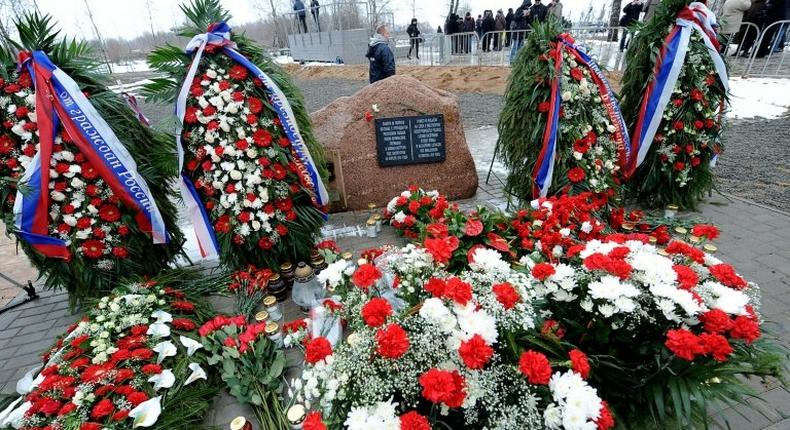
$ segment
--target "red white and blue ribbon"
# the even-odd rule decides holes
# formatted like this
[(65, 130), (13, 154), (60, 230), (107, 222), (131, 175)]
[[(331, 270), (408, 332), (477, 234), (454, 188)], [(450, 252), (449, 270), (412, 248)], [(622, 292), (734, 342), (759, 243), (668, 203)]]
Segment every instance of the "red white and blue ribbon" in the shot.
[(683, 67), (688, 50), (691, 36), (694, 31), (698, 32), (706, 46), (725, 91), (729, 90), (729, 82), (725, 64), (719, 53), (719, 43), (716, 37), (716, 15), (703, 3), (693, 2), (678, 13), (675, 25), (664, 41), (655, 64), (653, 78), (646, 88), (633, 136), (631, 157), (627, 174), (632, 175), (645, 159), (662, 120), (665, 109), (669, 102)]
[(78, 148), (124, 205), (135, 210), (137, 214), (135, 218), (142, 230), (151, 233), (154, 243), (166, 243), (169, 239), (161, 214), (145, 181), (138, 172), (136, 163), (110, 127), (93, 106), (74, 80), (50, 61), (45, 52), (20, 53), (20, 67), (27, 67), (34, 80), (36, 95), (35, 101), (39, 134), (39, 151), (30, 164), (20, 182), (22, 186), (18, 192), (14, 208), (16, 230), (24, 240), (47, 257), (69, 259), (70, 255), (67, 242), (49, 235), (50, 195), (49, 191), (51, 158), (56, 136), (61, 126), (66, 130)]
[[(230, 39), (231, 28), (226, 22), (211, 24), (207, 33), (194, 36), (186, 48), (186, 53), (192, 56), (192, 62), (180, 91), (176, 105), (176, 114), (181, 122), (176, 134), (178, 142), (179, 164), (183, 169), (184, 155), (181, 139), (182, 130), (186, 108), (186, 101), (204, 51), (207, 45), (220, 47), (223, 53), (247, 69), (263, 83), (269, 94), (272, 105), (279, 118), (285, 133), (291, 143), (294, 161), (298, 168), (302, 182), (311, 192), (314, 205), (323, 209), (329, 202), (328, 193), (320, 177), (318, 170), (300, 133), (295, 116), (288, 100), (273, 80), (263, 71), (235, 49), (235, 45)], [(195, 190), (188, 178), (182, 174), (182, 197), (188, 206), (202, 253), (206, 250), (210, 256), (218, 251), (213, 231)]]
[(624, 168), (630, 154), (630, 140), (626, 125), (613, 91), (606, 77), (595, 61), (585, 53), (581, 47), (576, 46), (570, 35), (563, 34), (558, 37), (550, 54), (550, 60), (554, 62), (554, 74), (551, 84), (550, 104), (546, 126), (543, 137), (543, 145), (533, 172), (534, 185), (532, 194), (535, 198), (546, 197), (551, 186), (556, 156), (561, 104), (561, 81), (562, 59), (563, 52), (570, 54), (579, 65), (588, 69), (594, 82), (598, 88), (602, 103), (606, 109), (609, 119), (616, 129), (614, 138), (618, 151), (620, 165)]

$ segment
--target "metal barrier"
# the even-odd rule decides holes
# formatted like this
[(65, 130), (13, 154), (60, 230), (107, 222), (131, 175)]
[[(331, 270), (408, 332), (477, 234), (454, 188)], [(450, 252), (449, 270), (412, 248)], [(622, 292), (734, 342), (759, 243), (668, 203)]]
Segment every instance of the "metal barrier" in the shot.
[(744, 75), (755, 77), (766, 77), (785, 78), (790, 77), (790, 60), (786, 61), (787, 53), (786, 47), (790, 33), (790, 20), (784, 20), (773, 23), (765, 28), (760, 34), (755, 45), (750, 47), (751, 51), (748, 66)]

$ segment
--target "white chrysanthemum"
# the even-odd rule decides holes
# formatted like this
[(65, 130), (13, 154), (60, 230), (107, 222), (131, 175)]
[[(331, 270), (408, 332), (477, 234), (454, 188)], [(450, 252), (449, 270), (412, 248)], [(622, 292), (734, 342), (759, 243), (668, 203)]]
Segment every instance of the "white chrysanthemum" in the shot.
[(393, 215), (392, 219), (397, 222), (399, 223), (403, 223), (404, 222), (406, 218), (406, 214), (402, 211), (399, 211)]
[(735, 290), (725, 286), (718, 282), (708, 281), (703, 284), (700, 288), (701, 293), (705, 296), (711, 298), (706, 302), (711, 309), (719, 309), (731, 315), (747, 315), (746, 307), (749, 303), (749, 299), (747, 295), (741, 291)]
[(636, 297), (640, 294), (639, 290), (629, 283), (621, 282), (619, 278), (609, 275), (601, 277), (600, 281), (591, 282), (588, 286), (590, 296), (595, 299), (604, 299), (613, 301), (620, 297)]
[(470, 303), (467, 307), (462, 308), (458, 306), (454, 307), (457, 316), (460, 329), (464, 334), (465, 340), (469, 339), (476, 334), (480, 335), (488, 344), (493, 344), (497, 342), (498, 334), (496, 326), (496, 319), (483, 310), (474, 310), (474, 305)]
[(457, 323), (456, 319), (440, 299), (436, 298), (430, 298), (424, 302), (420, 309), (419, 314), (422, 318), (431, 323), (438, 326), (441, 331), (445, 333), (449, 333), (456, 327)]
[(478, 248), (473, 255), (474, 262), (470, 264), (470, 268), (473, 270), (485, 273), (506, 273), (511, 270), (510, 265), (502, 259), (501, 255), (498, 251), (488, 248)]

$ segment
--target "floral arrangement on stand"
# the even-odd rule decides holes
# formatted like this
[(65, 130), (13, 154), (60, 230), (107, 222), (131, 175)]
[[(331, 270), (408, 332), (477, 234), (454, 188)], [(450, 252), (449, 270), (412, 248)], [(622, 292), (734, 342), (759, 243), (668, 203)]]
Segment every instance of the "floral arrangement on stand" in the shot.
[[(0, 196), (0, 215), (9, 232), (16, 234), (27, 256), (42, 276), (47, 287), (68, 289), (72, 304), (90, 297), (98, 297), (112, 290), (119, 279), (133, 275), (156, 274), (170, 263), (180, 251), (183, 239), (176, 223), (176, 210), (169, 198), (175, 157), (158, 150), (168, 138), (142, 125), (123, 100), (106, 87), (106, 77), (100, 74), (100, 64), (85, 43), (62, 39), (49, 16), (29, 15), (16, 22), (20, 40), (16, 46), (21, 50), (19, 65), (13, 63), (7, 52), (0, 56), (1, 66), (7, 77), (0, 80), (0, 180), (4, 186)], [(139, 220), (143, 213), (129, 204), (131, 200), (108, 182), (108, 178), (116, 179), (97, 165), (94, 152), (67, 130), (65, 121), (54, 122), (46, 115), (37, 113), (37, 91), (29, 70), (49, 64), (63, 73), (57, 78), (65, 82), (72, 79), (88, 97), (88, 102), (100, 117), (110, 118), (109, 133), (117, 137), (122, 145), (102, 154), (120, 157), (124, 151), (133, 161), (125, 160), (129, 180), (134, 184), (132, 173), (138, 173), (148, 188), (148, 202), (160, 214), (165, 233), (157, 241), (170, 243), (155, 244), (150, 231), (145, 231)], [(39, 201), (25, 202), (22, 196), (32, 196), (42, 185), (25, 177), (45, 167), (49, 170), (45, 207)], [(47, 154), (40, 152), (41, 127), (54, 133), (54, 139), (47, 141)], [(41, 222), (40, 231), (27, 226), (32, 217), (34, 226)], [(39, 160), (48, 165), (38, 167)]]
[(499, 136), (497, 151), (509, 171), (504, 190), (522, 202), (528, 202), (534, 198), (566, 192), (573, 194), (584, 192), (601, 193), (609, 197), (618, 197), (624, 167), (628, 158), (628, 135), (614, 95), (605, 76), (598, 67), (567, 34), (563, 34), (559, 23), (548, 23), (533, 28), (514, 64), (498, 126)]
[(305, 429), (331, 428), (366, 429), (377, 427), (404, 429), (458, 428), (519, 429), (528, 428), (611, 428), (615, 424), (606, 404), (584, 380), (589, 369), (582, 355), (552, 362), (542, 353), (520, 347), (515, 341), (520, 335), (536, 327), (539, 317), (534, 294), (526, 275), (514, 271), (497, 254), (478, 249), (479, 262), (473, 269), (456, 276), (443, 270), (425, 249), (409, 246), (382, 255), (372, 264), (359, 265), (353, 273), (339, 278), (343, 317), (352, 333), (333, 350), (331, 343), (322, 337), (315, 337), (308, 341), (305, 350), (306, 369), (292, 385), (297, 400), (312, 408)]
[(82, 320), (68, 328), (65, 335), (43, 357), (44, 366), (28, 373), (16, 386), (22, 396), (0, 413), (0, 427), (25, 430), (66, 428), (84, 430), (97, 430), (110, 428), (189, 429), (199, 428), (217, 390), (211, 382), (204, 366), (204, 349), (195, 330), (210, 311), (200, 300), (182, 291), (168, 286), (168, 277), (159, 280), (126, 284), (101, 299), (90, 309)]
[(282, 401), (282, 376), (287, 362), (281, 346), (267, 336), (265, 322), (248, 324), (246, 316), (240, 315), (235, 317), (217, 316), (204, 324), (199, 330), (203, 344), (208, 352), (207, 364), (219, 368), (220, 377), (225, 383), (230, 393), (239, 401), (252, 406), (261, 429), (289, 430), (290, 426), (284, 413)]
[[(325, 170), (322, 150), (313, 137), (308, 117), (300, 95), (285, 73), (263, 54), (261, 49), (243, 35), (233, 33), (225, 23), (230, 17), (217, 0), (196, 0), (181, 7), (189, 23), (177, 31), (180, 36), (194, 38), (189, 48), (191, 55), (185, 55), (181, 49), (171, 45), (155, 49), (148, 59), (152, 68), (166, 75), (146, 87), (146, 95), (152, 99), (183, 104), (183, 123), (179, 138), (185, 152), (184, 171), (186, 188), (194, 187), (194, 192), (181, 192), (189, 199), (199, 198), (194, 203), (196, 213), (205, 210), (210, 224), (205, 229), (205, 236), (216, 236), (220, 260), (229, 268), (242, 268), (249, 264), (276, 267), (282, 261), (300, 261), (308, 259), (315, 239), (323, 222), (322, 180)], [(203, 216), (193, 216), (197, 228), (205, 224)], [(212, 240), (203, 238), (206, 249), (212, 247)], [(187, 91), (178, 96), (177, 89), (183, 85)], [(196, 69), (189, 68), (194, 56)]]
[[(704, 25), (715, 24), (715, 16), (702, 3), (685, 0), (671, 0), (658, 7), (654, 19), (641, 25), (629, 48), (626, 59), (628, 66), (623, 77), (622, 104), (629, 126), (633, 133), (634, 150), (639, 156), (633, 158), (628, 172), (633, 175), (629, 187), (629, 194), (647, 207), (662, 207), (673, 204), (685, 209), (695, 209), (700, 200), (715, 188), (713, 169), (717, 156), (723, 151), (722, 130), (727, 100), (728, 79), (724, 62), (715, 49), (707, 47), (705, 38), (714, 46), (718, 46), (714, 27), (707, 29), (708, 34), (693, 30), (686, 23), (696, 18)], [(668, 51), (677, 52), (680, 45), (686, 45), (688, 50), (685, 56), (669, 56)], [(676, 81), (667, 71), (680, 67)], [(650, 126), (656, 117), (660, 122), (655, 126)]]

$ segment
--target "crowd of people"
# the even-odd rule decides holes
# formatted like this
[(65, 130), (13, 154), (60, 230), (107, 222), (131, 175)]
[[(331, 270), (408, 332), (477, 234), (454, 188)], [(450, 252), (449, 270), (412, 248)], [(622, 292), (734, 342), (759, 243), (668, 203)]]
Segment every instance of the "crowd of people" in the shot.
[[(723, 23), (721, 31), (731, 42), (739, 45), (739, 50), (733, 55), (749, 56), (753, 54), (760, 58), (773, 53), (781, 52), (784, 48), (788, 24), (772, 25), (790, 18), (790, 1), (786, 0), (727, 0), (723, 5), (721, 19)], [(747, 22), (754, 24), (757, 28), (742, 25)], [(758, 39), (760, 34), (763, 34), (762, 39)], [(758, 41), (759, 45), (755, 46)]]

